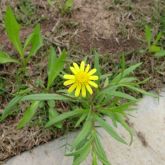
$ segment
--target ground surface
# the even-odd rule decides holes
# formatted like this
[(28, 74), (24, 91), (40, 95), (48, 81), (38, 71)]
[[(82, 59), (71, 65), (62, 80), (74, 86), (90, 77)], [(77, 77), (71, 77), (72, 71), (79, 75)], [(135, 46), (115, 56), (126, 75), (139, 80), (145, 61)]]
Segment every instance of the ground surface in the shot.
[[(150, 97), (145, 97), (139, 102), (135, 113), (133, 114), (135, 117), (129, 119), (135, 130), (134, 142), (131, 146), (127, 146), (119, 143), (113, 140), (104, 130), (100, 129), (99, 131), (109, 159), (113, 165), (165, 165), (165, 150), (163, 146), (165, 145), (165, 140), (164, 138), (165, 134), (164, 129), (165, 131), (165, 109), (164, 111), (165, 103), (165, 93), (163, 92), (161, 96), (159, 101)], [(76, 133), (73, 133), (61, 138), (47, 144), (40, 146), (30, 152), (26, 152), (8, 161), (7, 161), (5, 165), (19, 165), (23, 164), (26, 165), (39, 165), (37, 164), (44, 165), (46, 164), (51, 165), (72, 165), (72, 158), (64, 157), (65, 151), (65, 147), (61, 147), (71, 142), (74, 137), (75, 137)], [(128, 139), (128, 135), (126, 133), (122, 128), (118, 128), (118, 130), (122, 136)], [(90, 157), (84, 163), (84, 165), (91, 165)]]
[[(144, 26), (149, 23), (153, 29), (153, 34), (156, 34), (160, 29), (161, 22), (164, 17), (159, 13), (163, 13), (165, 6), (164, 1), (148, 0), (149, 1), (139, 0), (114, 1), (110, 0), (97, 0), (93, 1), (89, 0), (81, 0), (75, 1), (74, 7), (71, 14), (62, 16), (59, 11), (56, 5), (50, 6), (46, 0), (19, 1), (13, 0), (0, 0), (0, 48), (14, 55), (16, 54), (8, 40), (4, 31), (3, 21), (2, 20), (6, 6), (9, 4), (12, 6), (16, 13), (17, 18), (22, 25), (23, 29), (21, 34), (22, 38), (31, 32), (33, 26), (38, 22), (41, 24), (45, 45), (33, 59), (29, 66), (27, 76), (31, 79), (25, 79), (20, 86), (15, 86), (16, 77), (15, 74), (19, 66), (11, 65), (0, 66), (0, 90), (2, 87), (6, 91), (0, 91), (0, 114), (4, 108), (12, 97), (12, 94), (16, 93), (20, 88), (26, 86), (30, 87), (33, 92), (38, 92), (42, 91), (42, 83), (44, 84), (47, 78), (46, 74), (47, 68), (47, 50), (51, 45), (55, 46), (58, 50), (65, 48), (69, 51), (71, 60), (80, 61), (85, 57), (92, 59), (92, 50), (95, 49), (101, 54), (102, 69), (105, 71), (111, 71), (115, 73), (118, 68), (121, 52), (125, 52), (126, 63), (129, 65), (139, 62), (143, 62), (143, 66), (134, 74), (141, 80), (150, 78), (148, 83), (141, 87), (147, 90), (159, 90), (165, 81), (165, 60), (156, 58), (151, 54), (140, 51), (146, 48), (146, 43), (144, 37)], [(41, 126), (27, 127), (21, 130), (17, 130), (16, 127), (18, 121), (22, 115), (22, 111), (26, 105), (22, 105), (22, 109), (20, 107), (18, 114), (10, 117), (4, 122), (0, 124), (0, 162), (23, 151), (28, 150), (40, 144), (42, 144), (54, 138), (61, 136), (64, 132), (68, 132), (73, 127), (69, 124), (66, 124), (64, 131), (54, 130), (44, 130), (42, 123)], [(21, 10), (21, 6), (25, 7), (27, 12)], [(36, 85), (39, 79), (41, 83), (40, 85)], [(66, 110), (64, 105), (61, 111)], [(58, 87), (54, 87), (53, 91)]]

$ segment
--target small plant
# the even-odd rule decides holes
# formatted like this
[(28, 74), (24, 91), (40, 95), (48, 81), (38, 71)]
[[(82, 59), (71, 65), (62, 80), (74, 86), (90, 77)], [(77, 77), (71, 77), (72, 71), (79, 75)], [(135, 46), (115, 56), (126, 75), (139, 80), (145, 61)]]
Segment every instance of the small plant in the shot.
[[(48, 127), (61, 122), (68, 119), (77, 119), (75, 126), (75, 128), (81, 126), (82, 124), (82, 128), (80, 132), (73, 142), (69, 150), (66, 154), (68, 156), (74, 156), (73, 165), (80, 165), (87, 157), (90, 153), (92, 156), (92, 164), (95, 165), (99, 164), (99, 162), (105, 165), (110, 165), (108, 159), (101, 143), (101, 135), (97, 132), (96, 128), (101, 127), (107, 131), (114, 139), (124, 144), (131, 144), (133, 139), (133, 135), (131, 129), (126, 122), (127, 113), (130, 112), (131, 108), (130, 106), (135, 104), (137, 100), (136, 98), (126, 93), (126, 89), (138, 93), (149, 94), (143, 90), (137, 85), (141, 83), (135, 77), (129, 76), (133, 71), (141, 65), (141, 62), (125, 69), (125, 62), (123, 61), (122, 65), (123, 67), (121, 72), (116, 75), (106, 74), (102, 74), (99, 62), (98, 54), (96, 53), (94, 65), (94, 69), (90, 70), (91, 66), (88, 64), (86, 66), (84, 61), (81, 62), (80, 67), (75, 62), (70, 68), (72, 74), (65, 74), (63, 78), (68, 80), (64, 82), (64, 86), (70, 86), (66, 95), (71, 98), (71, 97), (75, 97), (71, 94), (75, 91), (75, 96), (80, 103), (76, 106), (70, 111), (59, 115), (51, 120), (45, 125)], [(118, 124), (122, 125), (128, 132), (130, 136), (130, 143), (126, 142), (116, 131), (115, 128)], [(105, 117), (110, 118), (113, 124), (111, 126), (105, 119)], [(90, 86), (91, 86), (97, 89), (93, 91)], [(98, 75), (92, 75), (96, 73), (96, 70)]]
[[(30, 106), (28, 106), (22, 118), (19, 122), (18, 124), (18, 128), (22, 128), (23, 127), (32, 120), (32, 119), (39, 109), (46, 109), (48, 116), (45, 117), (45, 119), (49, 118), (50, 119), (57, 117), (58, 113), (55, 109), (56, 107), (56, 103), (55, 101), (65, 100), (69, 100), (69, 98), (62, 96), (58, 94), (48, 94), (48, 93), (50, 89), (54, 84), (55, 80), (60, 73), (63, 69), (65, 61), (67, 56), (67, 52), (65, 50), (61, 52), (60, 56), (58, 58), (55, 51), (53, 47), (52, 46), (49, 53), (48, 66), (48, 78), (47, 85), (43, 87), (43, 91), (45, 92), (38, 94), (31, 94), (30, 95), (31, 91), (30, 89), (26, 89), (25, 91), (21, 91), (16, 94), (15, 95), (15, 96), (9, 103), (5, 108), (0, 119), (0, 121), (3, 121), (7, 117), (12, 114), (15, 106), (22, 102), (30, 102)], [(58, 128), (61, 127), (61, 124), (55, 124)]]
[[(121, 63), (122, 67), (118, 74), (107, 73), (103, 74), (100, 65), (98, 53), (95, 53), (94, 64), (94, 68), (89, 64), (84, 61), (81, 62), (80, 66), (74, 62), (70, 68), (71, 74), (67, 74), (64, 72), (64, 86), (69, 86), (68, 90), (63, 89), (59, 89), (54, 93), (50, 93), (50, 88), (52, 87), (57, 76), (62, 77), (61, 73), (64, 67), (67, 55), (65, 49), (57, 58), (55, 50), (51, 47), (48, 62), (48, 80), (43, 90), (44, 92), (37, 94), (33, 94), (27, 90), (19, 93), (11, 100), (4, 110), (0, 119), (2, 121), (7, 117), (12, 114), (15, 106), (23, 102), (30, 102), (30, 105), (24, 113), (22, 118), (18, 124), (18, 128), (22, 128), (28, 124), (34, 117), (38, 110), (43, 109), (47, 111), (48, 116), (44, 116), (43, 120), (47, 127), (54, 126), (60, 129), (63, 127), (63, 121), (68, 120), (74, 120), (75, 128), (81, 128), (80, 132), (70, 147), (66, 154), (68, 156), (74, 156), (73, 165), (80, 165), (87, 157), (90, 153), (92, 156), (92, 164), (96, 165), (100, 162), (104, 165), (110, 165), (109, 161), (107, 157), (101, 142), (101, 135), (99, 135), (96, 128), (100, 127), (104, 129), (116, 140), (124, 144), (131, 144), (133, 139), (132, 130), (126, 122), (126, 118), (132, 109), (132, 106), (137, 102), (137, 98), (126, 92), (131, 91), (134, 93), (150, 94), (139, 88), (140, 81), (138, 81), (136, 77), (130, 76), (142, 63), (138, 63), (127, 68), (125, 62), (124, 58), (122, 58)], [(119, 124), (122, 125), (126, 130), (130, 136), (130, 142), (127, 142), (115, 129)], [(63, 113), (58, 113), (56, 105), (59, 101), (67, 104), (70, 110)], [(105, 117), (111, 119), (113, 124), (109, 124), (105, 119)], [(61, 86), (63, 83), (61, 80)]]
[(11, 8), (9, 6), (6, 11), (5, 17), (4, 20), (5, 29), (8, 37), (14, 47), (17, 51), (19, 55), (19, 59), (17, 59), (13, 57), (6, 52), (2, 51), (0, 51), (0, 64), (12, 63), (16, 63), (20, 65), (24, 73), (26, 71), (26, 67), (29, 61), (33, 55), (35, 55), (42, 45), (43, 43), (40, 26), (38, 25), (34, 28), (33, 32), (29, 35), (23, 45), (22, 44), (20, 37), (20, 26), (15, 17)]
[(162, 35), (162, 33), (160, 32), (157, 34), (155, 38), (153, 37), (151, 28), (148, 26), (146, 26), (145, 29), (145, 36), (147, 44), (147, 50), (145, 50), (151, 53), (154, 53), (156, 57), (160, 57), (165, 56), (165, 51), (159, 43), (161, 39)]
[[(62, 15), (70, 14), (72, 10), (74, 4), (74, 0), (59, 0), (54, 3), (58, 6), (58, 7)], [(54, 5), (53, 0), (47, 0), (50, 5), (53, 6)]]

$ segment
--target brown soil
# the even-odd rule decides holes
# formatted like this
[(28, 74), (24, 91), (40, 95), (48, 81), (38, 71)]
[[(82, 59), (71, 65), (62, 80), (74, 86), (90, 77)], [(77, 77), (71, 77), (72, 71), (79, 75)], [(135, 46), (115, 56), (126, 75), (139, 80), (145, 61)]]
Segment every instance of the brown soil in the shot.
[[(126, 62), (131, 65), (132, 63), (143, 62), (142, 66), (136, 74), (139, 79), (143, 80), (146, 78), (150, 78), (149, 83), (143, 86), (147, 90), (155, 89), (161, 87), (165, 81), (164, 77), (165, 73), (165, 63), (160, 60), (155, 58), (150, 54), (137, 54), (137, 52), (145, 46), (143, 28), (138, 24), (143, 18), (146, 22), (150, 23), (152, 16), (154, 0), (145, 1), (143, 0), (132, 0), (131, 6), (128, 1), (113, 6), (112, 0), (97, 0), (93, 1), (89, 0), (81, 0), (75, 1), (73, 12), (67, 16), (61, 16), (56, 7), (52, 7), (47, 4), (47, 0), (43, 1), (33, 0), (33, 3), (36, 7), (36, 13), (41, 24), (43, 34), (45, 38), (46, 47), (41, 50), (45, 51), (50, 44), (55, 45), (58, 49), (67, 48), (74, 59), (77, 60), (85, 55), (90, 54), (91, 50), (95, 49), (103, 55), (101, 57), (105, 63), (109, 66), (108, 70), (113, 70), (113, 68), (119, 64), (119, 56), (121, 52), (126, 52)], [(16, 125), (20, 117), (20, 114), (16, 117), (8, 118), (4, 123), (0, 123), (0, 161), (4, 160), (19, 153), (30, 149), (38, 145), (46, 142), (63, 134), (59, 131), (47, 130), (36, 126), (32, 128), (31, 127), (27, 127), (21, 130), (16, 130)], [(0, 3), (0, 47), (8, 51), (12, 51), (12, 48), (4, 32), (1, 20), (2, 20), (2, 14), (8, 0), (2, 0)], [(43, 59), (36, 59), (33, 61), (40, 61), (38, 66), (41, 66), (44, 71), (47, 63), (45, 53), (40, 52)], [(32, 26), (26, 26), (21, 34), (22, 38), (31, 32)], [(4, 107), (7, 103), (4, 101), (6, 100), (4, 96), (0, 96), (0, 101), (3, 101), (0, 106), (0, 112), (2, 112)], [(15, 7), (18, 2), (13, 0), (9, 3)], [(46, 79), (45, 73), (39, 75), (43, 80)], [(5, 68), (0, 66), (0, 77)], [(156, 25), (154, 31), (156, 32), (157, 28)], [(11, 77), (9, 79), (10, 82)]]

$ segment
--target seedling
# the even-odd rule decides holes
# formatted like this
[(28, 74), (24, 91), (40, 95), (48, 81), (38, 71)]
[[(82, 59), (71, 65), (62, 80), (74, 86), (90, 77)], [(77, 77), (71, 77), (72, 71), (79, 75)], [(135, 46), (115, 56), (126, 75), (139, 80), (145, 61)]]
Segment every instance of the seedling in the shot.
[(33, 31), (27, 38), (23, 45), (20, 36), (20, 32), (21, 28), (15, 17), (13, 12), (11, 8), (9, 7), (8, 6), (4, 19), (4, 23), (6, 32), (9, 39), (13, 46), (16, 50), (18, 52), (19, 58), (19, 59), (10, 55), (6, 52), (2, 51), (0, 51), (0, 64), (12, 63), (16, 63), (19, 64), (23, 71), (24, 72), (26, 71), (26, 67), (30, 59), (35, 55), (42, 45), (43, 43), (40, 26), (38, 24), (33, 30)]
[(146, 26), (145, 29), (145, 36), (147, 44), (147, 48), (146, 52), (147, 51), (154, 54), (156, 57), (160, 57), (165, 56), (165, 50), (160, 46), (159, 41), (161, 40), (162, 34), (161, 32), (158, 33), (155, 38), (153, 37), (151, 28), (148, 26)]

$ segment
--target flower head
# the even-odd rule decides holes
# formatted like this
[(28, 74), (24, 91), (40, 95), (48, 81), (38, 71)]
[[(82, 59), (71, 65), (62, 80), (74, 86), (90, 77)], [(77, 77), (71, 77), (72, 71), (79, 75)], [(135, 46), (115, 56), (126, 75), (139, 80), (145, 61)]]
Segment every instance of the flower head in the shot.
[(97, 88), (98, 88), (98, 86), (94, 81), (94, 80), (98, 80), (98, 76), (94, 75), (95, 74), (97, 70), (95, 68), (91, 70), (90, 69), (90, 65), (85, 66), (85, 62), (83, 61), (82, 61), (79, 68), (78, 63), (73, 63), (73, 66), (70, 67), (70, 69), (73, 74), (68, 74), (64, 75), (64, 79), (66, 79), (66, 81), (64, 83), (65, 86), (70, 86), (68, 90), (69, 93), (73, 92), (75, 89), (75, 95), (77, 98), (80, 94), (80, 92), (83, 97), (86, 97), (87, 90), (91, 95), (93, 92), (91, 86)]

